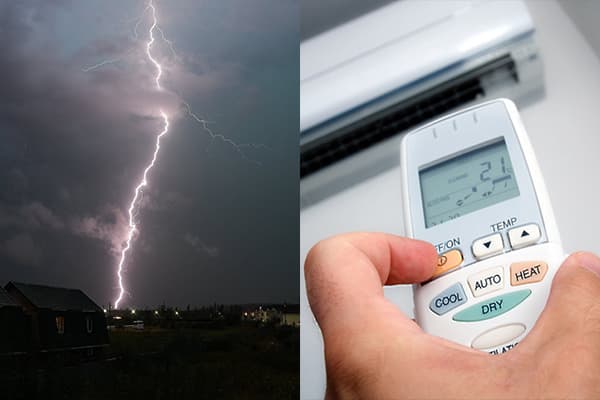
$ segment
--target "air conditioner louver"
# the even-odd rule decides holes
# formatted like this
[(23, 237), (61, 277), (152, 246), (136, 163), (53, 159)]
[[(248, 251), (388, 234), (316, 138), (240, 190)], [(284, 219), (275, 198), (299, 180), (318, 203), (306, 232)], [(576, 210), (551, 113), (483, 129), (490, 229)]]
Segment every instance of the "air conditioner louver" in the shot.
[(366, 118), (329, 134), (318, 141), (301, 147), (301, 178), (306, 176), (384, 140), (471, 101), (485, 94), (485, 86), (484, 82), (495, 81), (506, 78), (518, 81), (515, 63), (510, 56), (506, 55), (485, 64), (471, 71), (430, 89), (420, 94), (405, 100)]

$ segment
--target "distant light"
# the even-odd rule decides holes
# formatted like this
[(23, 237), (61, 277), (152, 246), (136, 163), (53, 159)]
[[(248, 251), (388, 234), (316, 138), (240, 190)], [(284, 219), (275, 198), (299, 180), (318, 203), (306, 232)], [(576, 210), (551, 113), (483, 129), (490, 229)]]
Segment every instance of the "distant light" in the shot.
[(244, 316), (246, 316), (247, 318), (248, 314), (247, 312), (246, 312), (244, 312)]
[(179, 312), (177, 311), (175, 311), (175, 315), (179, 315)]
[(121, 316), (115, 316), (114, 319), (119, 320), (123, 319), (122, 318)]
[(135, 314), (136, 312), (135, 308), (134, 310), (133, 308), (131, 311), (131, 314)]
[(106, 313), (107, 313), (107, 309), (103, 309), (103, 312)]
[(156, 315), (158, 315), (159, 312), (157, 311), (159, 310), (155, 310), (154, 313)]

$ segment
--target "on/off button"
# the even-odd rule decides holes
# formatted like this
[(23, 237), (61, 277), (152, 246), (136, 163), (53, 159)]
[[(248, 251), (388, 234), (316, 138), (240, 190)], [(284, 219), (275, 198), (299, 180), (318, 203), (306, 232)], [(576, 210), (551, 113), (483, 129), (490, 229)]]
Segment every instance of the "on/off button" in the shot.
[(459, 266), (463, 261), (463, 256), (459, 249), (455, 249), (438, 256), (437, 265), (432, 276), (434, 278)]

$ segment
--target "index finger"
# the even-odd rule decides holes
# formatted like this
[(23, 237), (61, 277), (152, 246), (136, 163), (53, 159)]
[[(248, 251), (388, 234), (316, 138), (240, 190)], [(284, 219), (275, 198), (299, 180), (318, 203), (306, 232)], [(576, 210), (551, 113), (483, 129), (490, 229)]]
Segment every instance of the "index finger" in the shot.
[(305, 264), (305, 273), (308, 297), (311, 307), (324, 334), (338, 328), (346, 332), (351, 328), (363, 329), (366, 318), (378, 312), (395, 313), (393, 319), (414, 327), (412, 322), (383, 297), (383, 284), (417, 283), (427, 279), (432, 275), (436, 263), (437, 253), (431, 244), (394, 235), (379, 233), (354, 233), (334, 237), (320, 242), (309, 252)]

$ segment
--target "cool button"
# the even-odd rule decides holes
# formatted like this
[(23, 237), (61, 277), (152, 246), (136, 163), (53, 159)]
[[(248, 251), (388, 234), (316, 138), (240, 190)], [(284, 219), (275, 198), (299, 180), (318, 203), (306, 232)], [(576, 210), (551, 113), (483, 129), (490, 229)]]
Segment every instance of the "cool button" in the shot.
[(439, 294), (431, 301), (430, 306), (431, 310), (438, 315), (442, 315), (463, 304), (467, 301), (467, 298), (461, 284), (460, 283), (456, 283), (443, 291)]
[(494, 297), (469, 307), (459, 312), (453, 316), (453, 320), (463, 322), (472, 322), (490, 319), (496, 317), (505, 313), (518, 305), (523, 301), (531, 294), (531, 290), (527, 289), (509, 293), (499, 296)]

